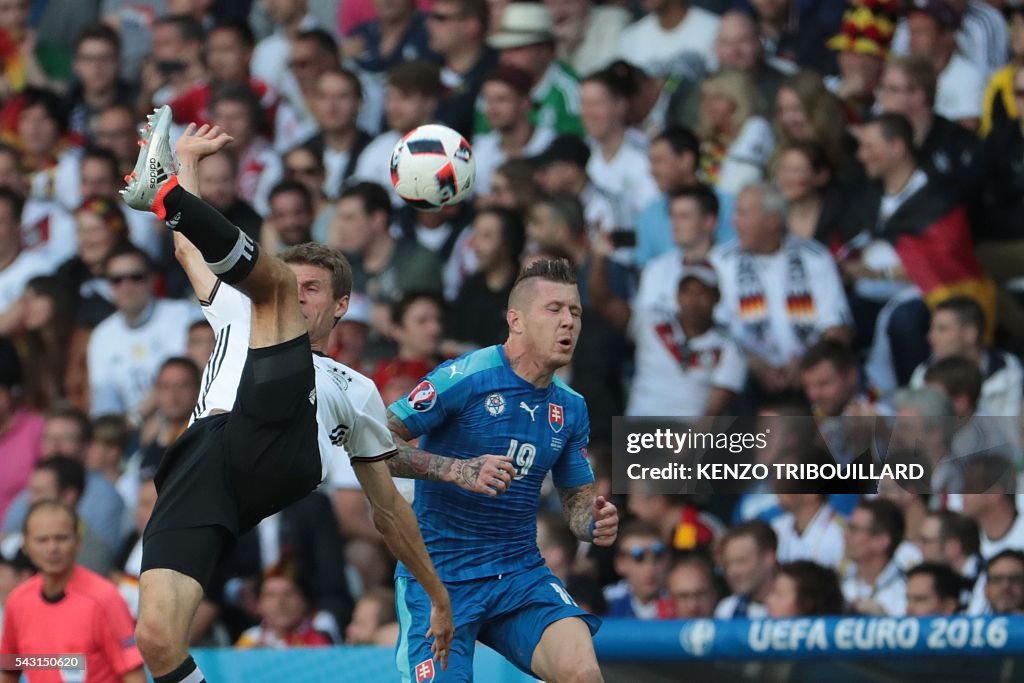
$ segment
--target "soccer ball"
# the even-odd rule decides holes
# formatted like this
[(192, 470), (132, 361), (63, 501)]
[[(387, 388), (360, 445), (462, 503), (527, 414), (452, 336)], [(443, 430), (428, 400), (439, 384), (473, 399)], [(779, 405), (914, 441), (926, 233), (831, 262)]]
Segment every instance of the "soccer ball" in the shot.
[(390, 163), (391, 180), (396, 193), (417, 210), (439, 211), (443, 207), (461, 202), (467, 197), (473, 186), (475, 178), (475, 160), (470, 146), (463, 136), (454, 130), (442, 125), (431, 124), (418, 127), (403, 137), (395, 146)]

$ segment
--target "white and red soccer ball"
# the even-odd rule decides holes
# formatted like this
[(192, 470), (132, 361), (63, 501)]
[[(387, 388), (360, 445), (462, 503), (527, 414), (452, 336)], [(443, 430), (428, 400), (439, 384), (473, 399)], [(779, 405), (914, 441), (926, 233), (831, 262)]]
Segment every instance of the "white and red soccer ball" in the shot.
[(395, 146), (390, 163), (391, 181), (398, 195), (413, 207), (422, 210), (439, 210), (443, 207), (461, 202), (469, 195), (475, 181), (475, 159), (469, 143), (456, 131), (443, 125), (429, 124), (417, 128), (405, 135)]

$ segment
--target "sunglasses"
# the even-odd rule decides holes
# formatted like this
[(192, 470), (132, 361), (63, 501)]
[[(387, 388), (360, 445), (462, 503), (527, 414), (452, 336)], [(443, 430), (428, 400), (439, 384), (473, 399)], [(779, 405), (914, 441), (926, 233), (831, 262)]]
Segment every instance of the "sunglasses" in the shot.
[(662, 558), (666, 551), (664, 543), (656, 543), (647, 547), (635, 547), (628, 550), (623, 553), (631, 558), (638, 563), (642, 562), (646, 559), (650, 559), (656, 561)]
[(148, 277), (148, 273), (144, 272), (131, 272), (133, 273), (113, 274), (108, 276), (108, 280), (112, 283), (111, 284), (116, 286), (127, 280), (136, 283), (143, 283)]

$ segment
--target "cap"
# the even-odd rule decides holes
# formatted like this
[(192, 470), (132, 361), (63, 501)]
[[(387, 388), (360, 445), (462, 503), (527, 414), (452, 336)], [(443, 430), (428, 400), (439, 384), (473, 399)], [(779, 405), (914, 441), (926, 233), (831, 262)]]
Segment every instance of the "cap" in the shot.
[(20, 386), (22, 381), (22, 370), (20, 358), (14, 345), (10, 340), (5, 337), (0, 337), (0, 386), (10, 389)]
[(581, 168), (586, 168), (591, 153), (589, 147), (580, 137), (570, 134), (563, 134), (554, 139), (543, 153), (531, 159), (536, 168), (543, 168), (555, 162), (568, 162), (576, 164)]
[(503, 83), (507, 85), (523, 97), (529, 96), (533, 86), (533, 79), (529, 73), (517, 67), (509, 65), (499, 65), (488, 73), (483, 82), (485, 83), (495, 81)]
[(680, 286), (687, 280), (692, 279), (696, 279), (711, 288), (718, 289), (719, 283), (717, 273), (714, 267), (706, 261), (702, 261), (694, 264), (684, 264), (679, 279)]
[(943, 28), (947, 30), (957, 30), (960, 25), (962, 17), (960, 12), (949, 3), (948, 0), (913, 0), (907, 12), (908, 16), (914, 13), (923, 13), (930, 16)]
[(487, 44), (492, 48), (499, 50), (522, 47), (544, 43), (554, 42), (553, 20), (547, 7), (539, 3), (510, 3), (504, 9), (500, 26), (497, 32), (487, 39)]

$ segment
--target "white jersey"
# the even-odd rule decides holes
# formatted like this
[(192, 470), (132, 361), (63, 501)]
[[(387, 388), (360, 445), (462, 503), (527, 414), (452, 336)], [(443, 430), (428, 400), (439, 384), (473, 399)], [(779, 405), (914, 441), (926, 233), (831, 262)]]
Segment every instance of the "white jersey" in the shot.
[[(378, 391), (370, 379), (325, 356), (314, 353), (313, 362), (316, 384), (318, 437), (323, 479), (329, 475), (331, 460), (339, 450), (351, 460), (369, 462), (385, 458), (395, 451), (395, 443), (387, 426), (385, 407)], [(251, 324), (251, 302), (244, 294), (218, 280), (208, 302), (203, 302), (202, 308), (216, 335), (215, 347), (203, 374), (200, 396), (193, 414), (193, 420), (210, 415), (215, 411), (229, 411), (233, 408), (247, 355)]]

